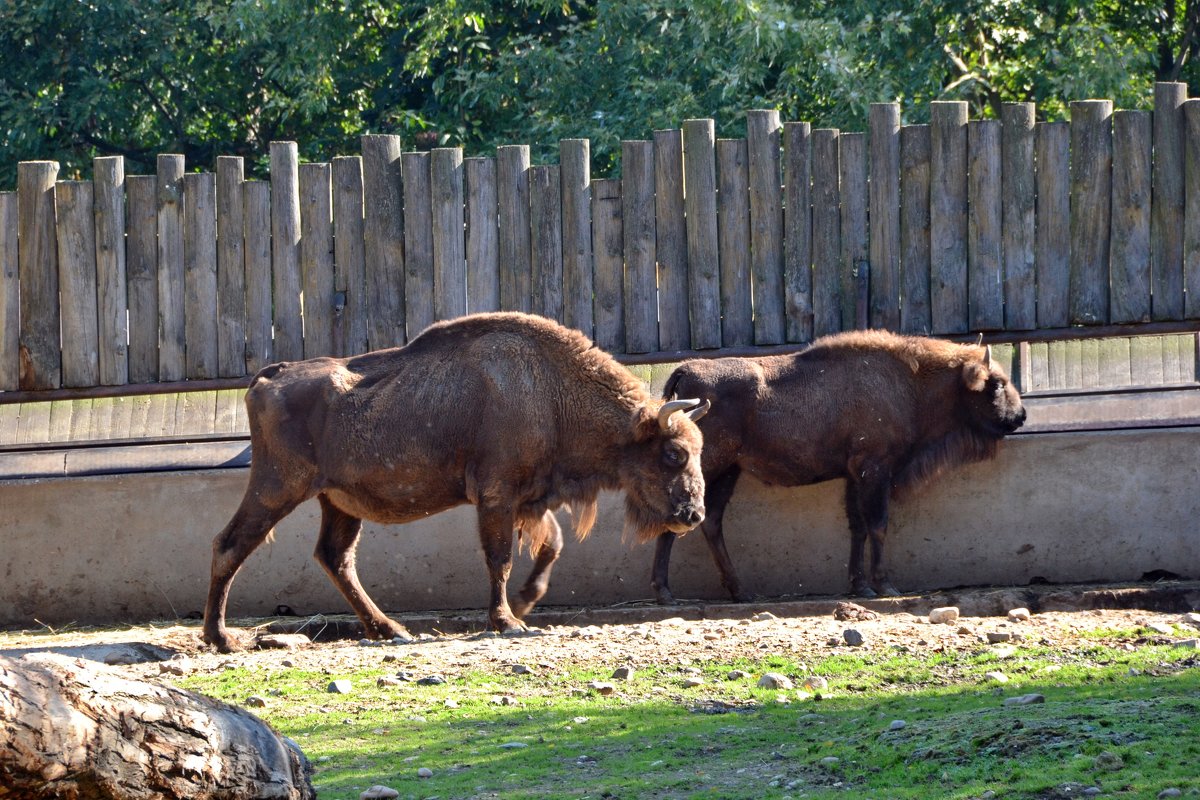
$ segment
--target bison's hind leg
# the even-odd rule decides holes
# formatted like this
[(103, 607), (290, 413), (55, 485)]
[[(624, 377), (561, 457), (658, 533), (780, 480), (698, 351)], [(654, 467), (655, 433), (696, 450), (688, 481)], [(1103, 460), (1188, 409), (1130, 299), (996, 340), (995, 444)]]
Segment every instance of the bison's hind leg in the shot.
[(523, 533), (530, 541), (534, 565), (518, 597), (511, 605), (512, 613), (519, 619), (523, 619), (546, 593), (548, 589), (551, 570), (554, 563), (559, 557), (563, 548), (563, 536), (561, 528), (552, 511), (546, 511), (537, 522), (524, 528)]
[[(855, 472), (847, 479), (845, 500), (846, 512), (851, 532), (851, 548), (849, 572), (852, 593), (861, 597), (894, 596), (900, 594), (890, 582), (884, 562), (884, 545), (887, 531), (891, 480), (889, 471), (881, 467), (870, 466)], [(865, 544), (870, 540), (871, 556), (869, 574), (864, 570)]]
[(314, 557), (343, 595), (355, 612), (364, 627), (366, 637), (373, 639), (387, 639), (410, 636), (406, 629), (388, 618), (372, 601), (361, 584), (356, 570), (356, 548), (361, 532), (362, 520), (348, 514), (335, 506), (323, 493), (318, 498), (322, 511), (321, 529), (314, 553)]

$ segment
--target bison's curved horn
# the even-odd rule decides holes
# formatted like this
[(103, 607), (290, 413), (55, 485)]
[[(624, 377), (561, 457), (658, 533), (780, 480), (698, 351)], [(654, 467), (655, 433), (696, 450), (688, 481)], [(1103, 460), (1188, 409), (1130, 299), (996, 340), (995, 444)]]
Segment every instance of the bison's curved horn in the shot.
[(687, 413), (688, 418), (695, 422), (702, 418), (711, 409), (711, 401), (706, 399), (701, 404), (689, 411)]
[(672, 399), (663, 404), (658, 413), (658, 420), (660, 427), (663, 431), (669, 431), (671, 427), (671, 416), (676, 413), (682, 411), (687, 411), (695, 408), (700, 405), (700, 399), (684, 399), (680, 400)]
[(985, 355), (983, 363), (984, 367), (990, 369), (990, 366), (992, 358), (992, 349), (990, 344), (985, 347)]

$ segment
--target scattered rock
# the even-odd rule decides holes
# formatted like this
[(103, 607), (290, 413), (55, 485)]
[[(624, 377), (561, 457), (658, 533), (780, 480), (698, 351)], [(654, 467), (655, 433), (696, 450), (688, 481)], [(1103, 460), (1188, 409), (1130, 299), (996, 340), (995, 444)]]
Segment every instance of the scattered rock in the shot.
[(259, 649), (284, 649), (291, 650), (307, 646), (312, 642), (306, 635), (296, 633), (294, 634), (269, 634), (262, 636), (258, 639), (257, 645)]
[(515, 697), (508, 695), (496, 695), (491, 697), (491, 703), (495, 705), (512, 706), (519, 705), (518, 701)]
[(1191, 625), (1195, 627), (1200, 627), (1200, 613), (1194, 612), (1189, 612), (1182, 615), (1179, 621), (1184, 624)]
[(1163, 623), (1157, 622), (1153, 622), (1144, 625), (1145, 628), (1162, 635), (1174, 635), (1174, 626)]
[(727, 676), (727, 680), (742, 680), (751, 676), (748, 672), (741, 670), (734, 669)]
[(888, 731), (897, 731), (902, 729), (906, 727), (906, 721), (898, 719), (893, 721), (889, 724)]
[(510, 669), (511, 673), (515, 675), (520, 675), (533, 674), (531, 668), (523, 664), (511, 664)]
[(1187, 639), (1176, 641), (1173, 646), (1178, 648), (1197, 649), (1198, 645), (1198, 640), (1194, 638)]
[(1002, 643), (1010, 641), (1012, 638), (1012, 634), (1008, 632), (998, 631), (991, 631), (986, 634), (987, 641), (992, 644)]
[(833, 612), (833, 618), (840, 621), (857, 620), (869, 620), (879, 618), (877, 613), (860, 605), (846, 601), (842, 601), (837, 603)]
[(975, 634), (974, 630), (968, 626), (960, 626), (957, 630), (957, 634), (959, 635), (970, 636)]
[(988, 679), (1002, 684), (1010, 681), (1007, 675), (998, 671), (986, 672), (984, 677)]
[(854, 629), (846, 629), (843, 633), (843, 639), (848, 645), (856, 647), (862, 645), (864, 641), (863, 635), (858, 631)]
[(183, 676), (195, 671), (195, 666), (191, 659), (184, 656), (177, 656), (159, 664), (160, 674), (170, 674), (178, 676)]
[(377, 687), (382, 688), (388, 688), (402, 685), (403, 681), (399, 678), (394, 676), (382, 676), (377, 679)]
[(935, 624), (952, 624), (958, 620), (960, 613), (959, 609), (953, 606), (935, 608), (930, 611), (928, 617), (930, 623)]
[(440, 675), (431, 675), (417, 680), (418, 685), (441, 685), (446, 683), (446, 679)]
[(820, 763), (828, 766), (832, 766), (840, 763), (840, 758), (833, 756), (828, 756), (820, 759)]
[(1182, 793), (1180, 789), (1174, 787), (1165, 789), (1158, 793), (1157, 797), (1161, 799), (1166, 798), (1180, 797)]
[(363, 638), (363, 639), (358, 640), (357, 645), (360, 647), (381, 647), (384, 643), (380, 641)]
[(614, 693), (616, 688), (614, 684), (608, 682), (592, 681), (586, 686), (593, 691), (602, 695), (610, 695)]
[(824, 677), (814, 675), (806, 678), (803, 683), (803, 687), (811, 691), (825, 691), (828, 687), (828, 682)]
[(696, 688), (704, 685), (705, 683), (704, 678), (697, 676), (690, 676), (683, 681), (683, 686), (686, 688)]
[(352, 686), (351, 681), (343, 679), (333, 681), (328, 685), (326, 691), (330, 693), (347, 694), (352, 691)]
[(395, 635), (390, 641), (391, 644), (398, 645), (410, 644), (416, 641), (413, 637), (405, 635)]
[(247, 707), (258, 708), (262, 708), (266, 706), (266, 700), (262, 696), (256, 695), (252, 695), (246, 698), (245, 704)]
[(616, 668), (612, 674), (611, 678), (617, 680), (630, 680), (633, 676), (635, 672), (633, 668), (629, 666), (623, 666)]
[(1004, 700), (1004, 705), (1009, 706), (1018, 706), (1044, 703), (1045, 699), (1043, 695), (1034, 693), (1019, 696), (1011, 697)]
[(1124, 768), (1125, 764), (1122, 757), (1117, 753), (1110, 751), (1104, 751), (1095, 757), (1094, 762), (1094, 767), (1099, 770), (1112, 771), (1118, 771)]
[(760, 688), (779, 690), (790, 690), (794, 688), (794, 684), (787, 676), (780, 673), (770, 672), (765, 674), (758, 680), (757, 685)]
[(422, 767), (417, 770), (417, 775), (419, 778), (426, 779), (433, 777), (433, 771), (426, 767)]
[(991, 652), (998, 659), (1007, 659), (1016, 653), (1016, 647), (1009, 645), (1000, 645), (993, 648)]
[(826, 642), (827, 645), (833, 647), (837, 646), (841, 644), (841, 640), (836, 637), (829, 637)]
[(762, 611), (753, 615), (751, 619), (754, 621), (768, 621), (777, 619), (777, 616), (767, 611)]
[(512, 741), (510, 742), (506, 742), (499, 745), (500, 749), (523, 749), (529, 746), (526, 742)]
[(1026, 608), (1016, 608), (1008, 611), (1008, 619), (1013, 622), (1028, 622), (1031, 618), (1031, 612)]
[(375, 785), (360, 794), (360, 800), (391, 800), (399, 797), (399, 792), (386, 786), (380, 785)]
[(443, 703), (446, 708), (455, 709), (460, 705), (458, 701), (452, 698), (446, 698)]

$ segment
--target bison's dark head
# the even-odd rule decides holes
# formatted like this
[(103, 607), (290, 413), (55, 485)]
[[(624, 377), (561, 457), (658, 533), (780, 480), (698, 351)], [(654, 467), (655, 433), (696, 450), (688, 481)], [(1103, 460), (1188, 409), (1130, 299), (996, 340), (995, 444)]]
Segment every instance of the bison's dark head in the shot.
[(968, 422), (975, 428), (983, 433), (998, 438), (1014, 432), (1021, 427), (1027, 416), (1019, 394), (1002, 367), (992, 362), (990, 346), (985, 348), (982, 359), (968, 361), (963, 367), (963, 379), (966, 389), (966, 401)]
[(702, 436), (695, 422), (709, 410), (710, 403), (705, 400), (673, 400), (642, 405), (635, 413), (633, 435), (620, 466), (620, 482), (626, 496), (626, 533), (641, 542), (655, 538), (665, 530), (683, 534), (697, 525), (704, 519), (704, 481), (701, 469)]

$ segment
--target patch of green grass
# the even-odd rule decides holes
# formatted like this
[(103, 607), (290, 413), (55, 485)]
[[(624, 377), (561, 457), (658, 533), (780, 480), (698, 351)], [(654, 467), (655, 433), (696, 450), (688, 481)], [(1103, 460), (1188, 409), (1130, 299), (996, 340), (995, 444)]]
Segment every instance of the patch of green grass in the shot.
[[(1198, 797), (1200, 671), (1195, 651), (1164, 646), (1108, 647), (1101, 636), (1066, 652), (1035, 646), (943, 652), (908, 651), (902, 648), (842, 652), (807, 665), (781, 656), (698, 664), (705, 685), (688, 689), (682, 667), (645, 668), (607, 697), (586, 689), (589, 680), (607, 680), (612, 667), (586, 664), (546, 674), (514, 675), (500, 668), (465, 672), (440, 685), (376, 686), (388, 665), (338, 676), (290, 669), (253, 673), (244, 669), (187, 678), (183, 685), (238, 704), (254, 693), (268, 699), (258, 714), (299, 743), (316, 767), (314, 782), (323, 800), (352, 800), (368, 786), (381, 782), (398, 790), (402, 798), (858, 798), (972, 798), (991, 790), (1005, 799), (1074, 797), (1093, 785), (1109, 797), (1151, 797), (1171, 786)], [(757, 688), (757, 676), (769, 671), (790, 675), (799, 684), (807, 674), (823, 675), (830, 684), (819, 696)], [(1042, 693), (1042, 704), (1006, 707), (1005, 697)], [(351, 679), (354, 689), (348, 696), (325, 691), (334, 677)], [(751, 677), (727, 679), (732, 669), (746, 670)], [(1004, 672), (1007, 684), (985, 676), (992, 671)], [(422, 766), (434, 771), (428, 780), (416, 776)]]

